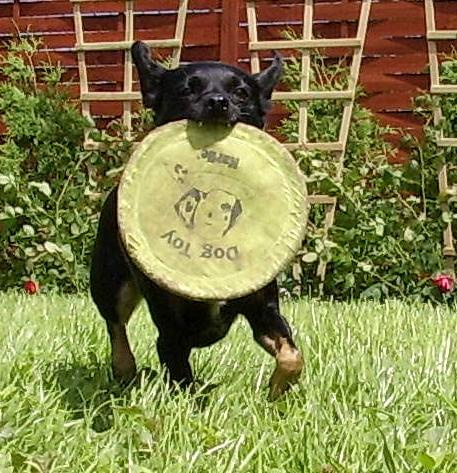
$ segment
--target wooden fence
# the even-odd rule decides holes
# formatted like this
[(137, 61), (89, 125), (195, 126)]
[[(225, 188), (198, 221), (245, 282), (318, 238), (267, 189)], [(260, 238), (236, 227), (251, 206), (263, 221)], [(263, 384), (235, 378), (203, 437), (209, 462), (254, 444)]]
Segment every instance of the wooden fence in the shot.
[[(429, 90), (429, 81), (424, 0), (373, 0), (360, 75), (360, 80), (367, 94), (362, 102), (375, 112), (382, 122), (419, 135), (422, 123), (412, 112), (412, 98), (423, 90)], [(182, 54), (182, 61), (207, 60), (221, 60), (249, 69), (248, 34), (246, 11), (246, 0), (190, 0)], [(79, 92), (79, 82), (72, 5), (70, 0), (0, 0), (0, 42), (17, 35), (17, 31), (33, 33), (43, 38), (44, 47), (39, 59), (51, 58), (66, 67), (66, 78), (76, 96)], [(360, 0), (315, 0), (313, 34), (328, 38), (355, 36), (359, 16)], [(159, 39), (173, 36), (178, 0), (135, 0), (134, 26), (136, 39)], [(291, 28), (300, 31), (302, 27), (303, 2), (295, 0), (257, 0), (259, 40), (278, 39), (284, 29)], [(83, 21), (88, 41), (118, 41), (123, 39), (123, 1), (98, 2), (83, 2)], [(87, 52), (89, 85), (92, 91), (123, 90), (123, 73), (124, 59), (121, 51)], [(437, 29), (457, 29), (457, 1), (445, 1), (435, 0)], [(102, 102), (95, 105), (95, 111), (102, 125), (114, 116), (121, 116), (123, 109), (120, 103)], [(271, 116), (271, 125), (277, 123), (281, 116), (282, 110), (278, 107)], [(439, 43), (442, 51), (449, 49), (451, 41)], [(332, 51), (339, 55), (345, 51)]]

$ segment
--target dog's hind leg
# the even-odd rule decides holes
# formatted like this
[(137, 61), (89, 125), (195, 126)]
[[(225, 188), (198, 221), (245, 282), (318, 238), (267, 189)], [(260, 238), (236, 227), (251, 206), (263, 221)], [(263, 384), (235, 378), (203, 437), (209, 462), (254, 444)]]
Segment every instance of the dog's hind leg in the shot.
[(116, 207), (117, 195), (116, 188), (108, 197), (103, 207), (102, 211), (92, 259), (90, 282), (91, 295), (101, 314), (106, 321), (111, 344), (112, 366), (115, 378), (124, 382), (130, 381), (136, 375), (136, 364), (127, 337), (126, 327), (132, 313), (141, 298), (140, 293), (135, 284), (130, 269), (123, 252), (118, 235)]
[(186, 314), (189, 306), (192, 307), (192, 303), (161, 288), (139, 271), (134, 269), (135, 279), (141, 292), (144, 296), (150, 312), (151, 317), (157, 328), (159, 333), (157, 341), (157, 348), (159, 359), (162, 365), (166, 367), (169, 380), (177, 383), (183, 387), (191, 385), (193, 381), (193, 377), (189, 359), (192, 346), (190, 342), (190, 335), (185, 327)]
[(106, 318), (107, 326), (111, 344), (112, 366), (114, 377), (121, 382), (128, 382), (132, 380), (136, 373), (136, 365), (134, 357), (128, 341), (126, 328), (131, 315), (141, 297), (133, 281), (124, 281), (113, 295), (114, 301), (110, 309), (117, 318)]
[(167, 368), (169, 377), (170, 380), (177, 383), (182, 387), (186, 387), (191, 385), (193, 381), (193, 375), (189, 360), (191, 349), (189, 345), (185, 343), (185, 337), (178, 338), (175, 333), (172, 337), (167, 333), (160, 333), (157, 342), (157, 349), (160, 361)]
[(276, 358), (276, 367), (270, 380), (270, 388), (269, 399), (274, 400), (283, 394), (298, 378), (303, 368), (303, 359), (292, 338), (290, 327), (279, 311), (279, 305), (277, 285), (273, 282), (265, 288), (250, 296), (243, 302), (241, 311), (246, 317), (252, 329), (255, 340), (269, 353)]

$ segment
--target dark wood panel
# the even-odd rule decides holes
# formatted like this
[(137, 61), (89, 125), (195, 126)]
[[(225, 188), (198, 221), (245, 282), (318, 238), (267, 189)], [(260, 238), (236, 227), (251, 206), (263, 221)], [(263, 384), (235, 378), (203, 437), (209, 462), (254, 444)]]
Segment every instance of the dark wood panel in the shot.
[[(202, 60), (213, 60), (217, 61), (219, 57), (219, 44), (214, 45), (206, 45), (185, 47), (182, 52), (182, 62)], [(99, 66), (101, 67), (114, 65), (122, 69), (124, 61), (122, 52), (104, 51), (106, 52), (92, 52), (86, 53), (86, 60), (88, 67), (93, 66)], [(41, 62), (47, 62), (50, 57), (53, 62), (58, 62), (63, 66), (67, 68), (77, 68), (77, 57), (74, 51), (68, 50), (56, 50), (51, 53), (44, 51), (37, 54), (35, 59), (38, 66)], [(168, 54), (166, 50), (161, 50), (159, 54), (155, 54), (156, 58), (166, 58)]]
[[(276, 24), (268, 24), (258, 27), (258, 36), (259, 40), (265, 40), (284, 39), (284, 31), (288, 28), (294, 31), (298, 37), (301, 35), (302, 28), (301, 24), (294, 25)], [(342, 36), (341, 29), (341, 22), (328, 22), (324, 23), (315, 23), (313, 26), (313, 33), (316, 37), (329, 38), (338, 38)], [(248, 32), (247, 27), (241, 27), (240, 40), (248, 43)], [(357, 25), (355, 24), (348, 24), (348, 36), (355, 36)]]
[(381, 76), (385, 74), (408, 74), (421, 73), (425, 71), (428, 59), (426, 51), (424, 50), (412, 54), (394, 57), (385, 56), (375, 57), (365, 57), (363, 60), (363, 72), (371, 74), (377, 74)]
[[(185, 37), (184, 48), (191, 48), (201, 46), (219, 46), (218, 32), (218, 28), (204, 27), (201, 31), (189, 34)], [(45, 49), (49, 51), (65, 49), (72, 50), (75, 44), (75, 35), (72, 30), (71, 32), (63, 32), (57, 35), (52, 34), (40, 35)], [(107, 31), (100, 31), (96, 32), (89, 32), (85, 34), (85, 41), (89, 43), (104, 41), (114, 41), (123, 40), (123, 32)], [(135, 39), (143, 40), (158, 39), (156, 31), (143, 30), (135, 32)], [(202, 55), (201, 59), (205, 58)], [(162, 38), (166, 36), (162, 35)]]
[(3, 17), (8, 18), (13, 16), (13, 5), (11, 4), (0, 4), (0, 17)]
[(424, 90), (428, 90), (430, 83), (429, 74), (385, 74), (381, 75), (375, 72), (371, 73), (362, 69), (360, 77), (360, 82), (368, 93), (372, 92), (393, 91), (407, 91), (416, 93)]
[[(28, 31), (34, 33), (45, 33), (74, 32), (74, 21), (72, 15), (66, 16), (38, 17), (35, 16), (27, 17), (20, 17), (16, 22), (20, 31)], [(174, 14), (166, 14), (162, 15), (135, 15), (135, 28), (139, 30), (149, 30), (153, 37), (157, 38), (174, 36), (176, 17)], [(122, 15), (109, 15), (105, 16), (94, 16), (83, 18), (83, 25), (85, 32), (116, 31), (122, 32), (123, 28), (123, 19)], [(192, 14), (187, 17), (186, 32), (198, 37), (200, 31), (204, 31), (208, 28), (219, 28), (219, 15), (215, 13), (211, 14)], [(0, 32), (3, 33), (15, 34), (17, 30), (11, 17), (0, 17)]]
[[(303, 18), (303, 2), (283, 2), (286, 4), (270, 1), (272, 2), (259, 2), (256, 9), (258, 22), (274, 22), (295, 23)], [(422, 2), (397, 1), (385, 1), (372, 4), (370, 15), (370, 21), (380, 20), (397, 17), (400, 13), (414, 21), (421, 21), (424, 16)], [(317, 3), (314, 9), (314, 19), (318, 21), (335, 22), (345, 21), (358, 22), (360, 11), (360, 2), (355, 1), (351, 1), (347, 3), (335, 2)], [(449, 1), (440, 8), (457, 14), (457, 11), (455, 2)], [(241, 14), (241, 20), (246, 22), (246, 9), (242, 7)]]
[(371, 34), (367, 36), (364, 51), (365, 56), (387, 55), (390, 56), (402, 56), (416, 53), (418, 51), (426, 51), (427, 45), (425, 36), (409, 37), (377, 37)]
[[(426, 68), (428, 62), (425, 35), (424, 0), (379, 0), (372, 4), (360, 80), (368, 95), (361, 102), (375, 111), (382, 122), (419, 135), (423, 122), (411, 113), (413, 97), (429, 87), (429, 77)], [(15, 12), (20, 30), (42, 33), (45, 49), (36, 59), (59, 61), (66, 67), (65, 80), (72, 83), (70, 91), (77, 97), (79, 91), (76, 55), (73, 50), (75, 39), (71, 3), (67, 0), (38, 0), (17, 3), (14, 12), (12, 3), (0, 4), (0, 36), (15, 35), (16, 29), (11, 19)], [(221, 27), (221, 8), (234, 8), (231, 0), (191, 0), (182, 56), (182, 61), (217, 60), (221, 53), (221, 41), (229, 41), (234, 28)], [(355, 36), (361, 1), (315, 0), (315, 22), (313, 26), (314, 36), (327, 37)], [(178, 0), (135, 0), (136, 39), (157, 39), (173, 36)], [(303, 9), (302, 0), (257, 0), (257, 7), (260, 39), (281, 39), (285, 26), (291, 26), (300, 34)], [(87, 3), (83, 8), (87, 42), (123, 40), (123, 1)], [(121, 90), (123, 79), (123, 54), (118, 52), (87, 53), (91, 90)], [(233, 44), (238, 44), (238, 65), (249, 71), (247, 44), (248, 40), (246, 24), (245, 0), (239, 0), (240, 27), (237, 33), (239, 40), (222, 48), (224, 56), (235, 55)], [(457, 29), (457, 0), (435, 0), (438, 28)], [(122, 112), (122, 105), (114, 103), (98, 103), (93, 106), (93, 113), (102, 116), (99, 123), (104, 124)], [(269, 119), (269, 127), (276, 126), (284, 115), (282, 108), (275, 107)], [(324, 52), (331, 62), (350, 51), (346, 49), (328, 49)], [(439, 50), (449, 52), (456, 42), (444, 41), (439, 43)], [(227, 18), (236, 18), (237, 14), (233, 10)], [(261, 57), (271, 57), (271, 52), (264, 52)], [(262, 68), (269, 63), (262, 61)], [(295, 51), (283, 51), (286, 55)]]
[[(423, 121), (418, 117), (409, 112), (394, 111), (389, 113), (383, 112), (378, 112), (376, 115), (380, 122), (385, 125), (389, 125), (393, 127), (401, 128), (407, 131), (413, 132), (420, 133), (423, 125)], [(361, 104), (365, 105), (365, 101), (363, 99)]]
[[(29, 2), (20, 4), (20, 16), (45, 16), (65, 14), (71, 14), (73, 5), (69, 0), (51, 0), (45, 1), (41, 1)], [(176, 10), (178, 5), (178, 0), (161, 0), (158, 2), (151, 2), (151, 0), (136, 0), (134, 6), (135, 12), (155, 12)], [(81, 9), (83, 13), (94, 13), (92, 12), (105, 13), (115, 12), (122, 13), (125, 9), (125, 5), (122, 0), (107, 2), (91, 2), (83, 4)], [(221, 0), (192, 0), (190, 6), (191, 11), (204, 10), (217, 10), (221, 8)]]
[(405, 111), (409, 111), (413, 109), (412, 96), (411, 91), (390, 91), (385, 91), (368, 95), (363, 101), (364, 105), (376, 112), (386, 112)]

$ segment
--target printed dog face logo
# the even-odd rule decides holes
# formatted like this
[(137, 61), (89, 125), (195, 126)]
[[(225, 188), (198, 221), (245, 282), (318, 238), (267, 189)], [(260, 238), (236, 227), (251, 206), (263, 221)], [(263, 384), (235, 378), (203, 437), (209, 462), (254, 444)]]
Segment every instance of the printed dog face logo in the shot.
[(213, 189), (208, 192), (204, 192), (197, 189), (193, 188), (182, 196), (179, 201), (175, 204), (175, 210), (177, 214), (187, 227), (194, 230), (200, 235), (209, 239), (220, 238), (226, 235), (229, 230), (236, 224), (242, 212), (241, 201), (234, 195), (226, 191), (218, 189)]
[(203, 197), (203, 193), (197, 189), (193, 188), (181, 197), (174, 207), (177, 214), (185, 224), (187, 228), (194, 228), (194, 221), (195, 213), (199, 203)]

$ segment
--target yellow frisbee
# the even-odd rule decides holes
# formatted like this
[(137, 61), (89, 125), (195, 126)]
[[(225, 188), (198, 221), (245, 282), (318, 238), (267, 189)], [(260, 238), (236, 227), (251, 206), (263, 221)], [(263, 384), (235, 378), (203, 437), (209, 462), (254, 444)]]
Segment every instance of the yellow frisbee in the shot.
[(118, 214), (121, 237), (129, 255), (140, 269), (159, 285), (184, 297), (201, 300), (221, 300), (241, 297), (263, 287), (274, 279), (293, 257), (302, 244), (307, 220), (306, 189), (304, 178), (291, 154), (273, 137), (254, 127), (239, 123), (232, 127), (221, 125), (203, 125), (184, 120), (162, 126), (152, 131), (138, 146), (125, 168), (118, 191)]

